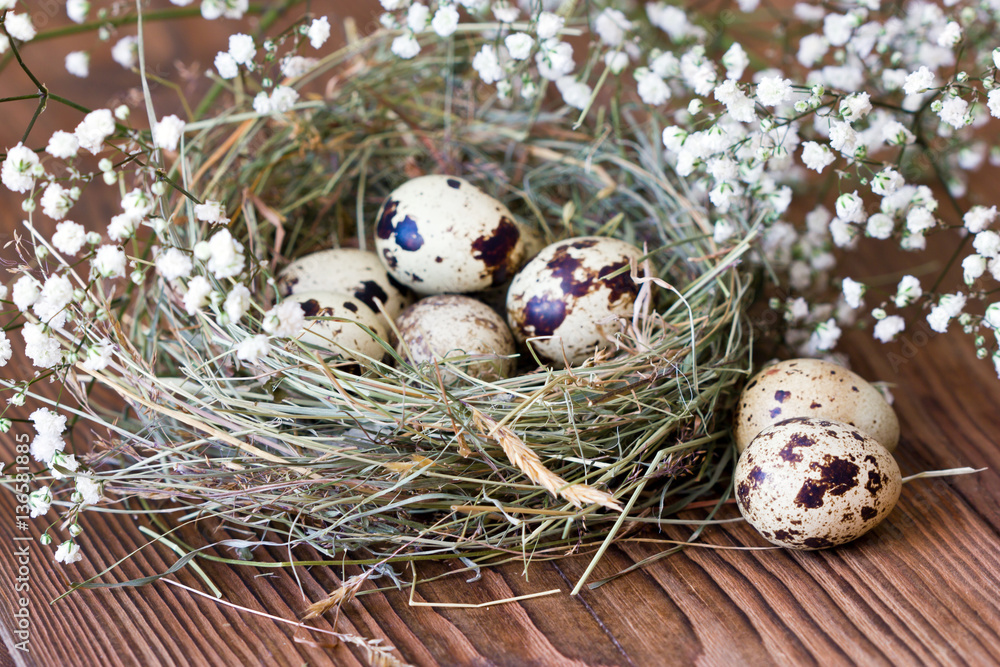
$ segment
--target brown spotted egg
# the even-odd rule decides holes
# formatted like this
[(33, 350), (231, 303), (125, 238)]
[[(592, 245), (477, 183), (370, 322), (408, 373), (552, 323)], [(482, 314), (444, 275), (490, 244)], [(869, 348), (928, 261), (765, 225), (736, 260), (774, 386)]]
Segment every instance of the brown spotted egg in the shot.
[(526, 250), (521, 227), (509, 210), (501, 203), (463, 179), (451, 176), (429, 175), (410, 180), (393, 191), (379, 210), (376, 221), (376, 251), (392, 276), (400, 282), (421, 294), (439, 294), (447, 292), (474, 292), (504, 283), (524, 262)]
[(368, 327), (384, 340), (388, 340), (388, 331), (383, 319), (370, 310), (365, 304), (348, 294), (324, 291), (294, 293), (290, 298), (300, 302), (307, 319), (304, 331), (298, 338), (300, 342), (326, 350), (339, 358), (365, 363), (370, 359), (381, 360), (386, 350), (363, 327)]
[[(638, 287), (631, 278), (628, 268), (630, 260), (638, 261), (642, 254), (638, 248), (620, 240), (602, 237), (577, 237), (558, 242), (545, 247), (516, 275), (509, 288), (506, 301), (507, 319), (515, 336), (521, 343), (530, 340), (531, 347), (550, 360), (561, 363), (564, 359), (575, 366), (608, 344), (607, 339), (618, 331), (620, 318), (631, 318)], [(624, 268), (623, 272), (610, 276)]]
[[(396, 349), (414, 365), (446, 361), (459, 367), (467, 374), (485, 380), (493, 380), (509, 376), (515, 368), (515, 341), (504, 320), (486, 305), (474, 299), (459, 295), (436, 295), (422, 299), (405, 310), (395, 322), (401, 339)], [(443, 378), (447, 383), (457, 379), (457, 375), (442, 368)]]
[(734, 482), (739, 509), (746, 520), (771, 543), (794, 549), (817, 549), (835, 546), (854, 540), (881, 522), (896, 505), (902, 486), (900, 471), (892, 455), (875, 440), (858, 429), (836, 421), (818, 418), (793, 418), (772, 425), (763, 430), (744, 451), (737, 464)]
[(752, 378), (740, 395), (734, 420), (734, 434), (738, 450), (742, 452), (758, 433), (771, 424), (793, 417), (821, 417), (847, 423), (870, 435), (890, 451), (895, 449), (899, 436), (899, 423), (894, 411), (877, 389), (855, 373), (836, 364), (816, 359), (793, 359), (769, 366)]
[(413, 300), (411, 291), (393, 279), (374, 253), (352, 248), (337, 248), (317, 252), (306, 255), (290, 263), (279, 273), (278, 290), (282, 297), (304, 292), (326, 291), (350, 294), (376, 313), (380, 313), (378, 303), (382, 304), (390, 318), (394, 318)]

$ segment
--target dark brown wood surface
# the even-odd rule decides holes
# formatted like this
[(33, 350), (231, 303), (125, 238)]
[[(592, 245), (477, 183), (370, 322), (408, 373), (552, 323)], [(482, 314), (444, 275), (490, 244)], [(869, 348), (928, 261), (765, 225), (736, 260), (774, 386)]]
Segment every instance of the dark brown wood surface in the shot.
[[(562, 594), (477, 609), (409, 605), (409, 589), (370, 593), (344, 606), (336, 630), (384, 640), (401, 660), (420, 665), (872, 664), (999, 664), (1000, 656), (1000, 384), (988, 362), (977, 360), (966, 337), (929, 335), (918, 327), (897, 344), (881, 345), (862, 332), (849, 334), (843, 347), (856, 370), (866, 377), (892, 382), (903, 433), (897, 456), (904, 475), (923, 470), (967, 466), (990, 468), (977, 475), (907, 483), (899, 505), (882, 525), (853, 544), (828, 551), (738, 550), (731, 547), (767, 545), (750, 527), (740, 523), (708, 529), (700, 542), (725, 549), (691, 548), (573, 598), (568, 593), (589, 563), (586, 557), (533, 565), (526, 571), (516, 564), (484, 571), (480, 580), (466, 584), (466, 574), (420, 586), (413, 597), (420, 603), (479, 603), (559, 588)], [(69, 567), (53, 563), (53, 548), (30, 541), (30, 653), (14, 650), (17, 572), (15, 536), (38, 536), (47, 524), (39, 518), (28, 531), (16, 530), (13, 495), (0, 492), (0, 605), (0, 665), (72, 666), (109, 665), (367, 665), (363, 650), (330, 643), (326, 637), (236, 609), (161, 582), (146, 587), (78, 592), (52, 605), (68, 584), (94, 575), (148, 542), (132, 515), (88, 512), (80, 540), (87, 558)], [(294, 621), (308, 604), (336, 588), (345, 573), (330, 568), (276, 569), (200, 563), (229, 603)], [(203, 67), (223, 44), (229, 27), (217, 33), (153, 36), (150, 57), (171, 73), (200, 59)], [(656, 540), (687, 538), (690, 529), (665, 527), (608, 551), (591, 580), (609, 576), (664, 549)], [(137, 81), (96, 50), (93, 68), (110, 74), (64, 85), (63, 90), (97, 106)], [(167, 569), (178, 556), (155, 544), (136, 554), (104, 580), (122, 581)], [(4, 109), (1, 138), (6, 146), (16, 141), (32, 109)], [(0, 73), (0, 97), (31, 91), (13, 69)], [(6, 198), (0, 212), (0, 229), (7, 239), (21, 218)], [(191, 529), (182, 534), (187, 543), (200, 544), (220, 540), (220, 530)], [(10, 462), (15, 438), (30, 427), (18, 423), (0, 442), (0, 458)], [(36, 139), (73, 118), (55, 110), (44, 115)], [(85, 208), (97, 223), (110, 217), (110, 203), (93, 200)], [(201, 592), (206, 585), (188, 568), (171, 578)], [(870, 253), (850, 260), (862, 272), (876, 256), (879, 270), (889, 269), (885, 259)], [(260, 561), (287, 559), (285, 551), (260, 549), (254, 555)], [(58, 60), (44, 71), (63, 85), (60, 46)], [(26, 366), (13, 364), (3, 370), (7, 377), (26, 377)], [(420, 565), (421, 576), (447, 571), (449, 565)], [(87, 434), (77, 431), (70, 448), (86, 448)], [(330, 631), (334, 619), (329, 615), (312, 625)], [(384, 584), (385, 579), (366, 583), (362, 591)], [(363, 16), (372, 3), (352, 9)]]

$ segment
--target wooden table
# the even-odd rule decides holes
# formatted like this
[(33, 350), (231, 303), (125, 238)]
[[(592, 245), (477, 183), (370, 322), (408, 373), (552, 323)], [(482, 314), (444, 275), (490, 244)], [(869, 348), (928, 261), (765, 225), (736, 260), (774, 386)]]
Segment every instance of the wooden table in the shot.
[[(390, 643), (403, 660), (419, 665), (694, 664), (1000, 664), (1000, 446), (1000, 384), (988, 362), (975, 360), (970, 341), (958, 335), (931, 337), (917, 328), (896, 344), (880, 345), (863, 332), (849, 333), (843, 346), (861, 375), (892, 382), (903, 433), (897, 456), (904, 475), (923, 470), (967, 466), (990, 468), (976, 475), (908, 483), (897, 508), (878, 529), (847, 547), (819, 552), (732, 549), (766, 544), (748, 525), (736, 524), (706, 530), (701, 543), (724, 548), (690, 548), (575, 598), (567, 595), (589, 562), (586, 557), (534, 565), (526, 572), (517, 564), (484, 571), (479, 582), (453, 576), (418, 588), (414, 599), (432, 606), (409, 606), (409, 590), (369, 593), (344, 606), (337, 629)], [(132, 515), (89, 512), (81, 540), (87, 559), (67, 568), (52, 561), (53, 548), (13, 538), (40, 534), (47, 523), (36, 519), (28, 531), (15, 530), (13, 496), (0, 492), (0, 634), (9, 653), (0, 650), (0, 665), (77, 666), (106, 665), (367, 665), (363, 650), (328, 643), (323, 636), (232, 608), (161, 582), (146, 587), (79, 592), (51, 605), (68, 584), (94, 575), (148, 542)], [(296, 619), (305, 607), (338, 586), (345, 573), (326, 568), (285, 570), (200, 563), (229, 603), (286, 619)], [(150, 40), (151, 59), (170, 69), (174, 59), (209, 61), (225, 37), (182, 32), (171, 38), (156, 36)], [(104, 80), (66, 83), (79, 100), (104, 105), (109, 94), (135, 84), (135, 78), (95, 51), (93, 69), (113, 73)], [(165, 546), (147, 547), (102, 580), (121, 581), (162, 571), (177, 560)], [(653, 542), (631, 542), (610, 550), (591, 579), (610, 575), (663, 549)], [(16, 601), (23, 594), (31, 601), (30, 653), (13, 650)], [(479, 609), (450, 609), (441, 603), (480, 603), (557, 588), (561, 594)], [(15, 551), (30, 544), (29, 590), (15, 594), (18, 575)], [(4, 109), (3, 143), (10, 146), (12, 128), (22, 128), (31, 109)], [(73, 117), (49, 112), (34, 136), (43, 138)], [(31, 432), (24, 423), (0, 439), (2, 459), (10, 462), (16, 435)], [(217, 542), (223, 534), (207, 528), (183, 534), (188, 543)], [(640, 535), (650, 539), (686, 539), (687, 530), (668, 527)], [(8, 238), (19, 218), (8, 205), (0, 210), (0, 228)], [(206, 586), (188, 568), (171, 578), (201, 592)], [(0, 75), (3, 94), (25, 88), (10, 69)], [(111, 215), (107, 201), (86, 204), (98, 223)], [(285, 551), (258, 549), (257, 561), (286, 560)], [(49, 83), (62, 78), (61, 57), (46, 70)], [(877, 251), (851, 259), (862, 275)], [(70, 449), (83, 450), (89, 434), (76, 431)], [(421, 575), (447, 571), (448, 565), (423, 565)], [(18, 378), (28, 373), (24, 364), (4, 369)], [(334, 629), (329, 615), (314, 626)]]

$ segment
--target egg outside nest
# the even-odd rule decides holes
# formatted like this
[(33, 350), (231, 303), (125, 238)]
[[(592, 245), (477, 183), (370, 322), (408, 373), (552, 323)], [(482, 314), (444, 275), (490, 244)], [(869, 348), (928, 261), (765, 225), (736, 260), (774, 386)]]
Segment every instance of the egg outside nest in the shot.
[(814, 418), (792, 418), (767, 427), (747, 447), (737, 463), (734, 479), (737, 502), (741, 514), (761, 535), (774, 544), (792, 549), (805, 550), (828, 548), (854, 540), (878, 525), (891, 511), (898, 501), (902, 484), (899, 468), (891, 454), (873, 438), (853, 427), (833, 420)]

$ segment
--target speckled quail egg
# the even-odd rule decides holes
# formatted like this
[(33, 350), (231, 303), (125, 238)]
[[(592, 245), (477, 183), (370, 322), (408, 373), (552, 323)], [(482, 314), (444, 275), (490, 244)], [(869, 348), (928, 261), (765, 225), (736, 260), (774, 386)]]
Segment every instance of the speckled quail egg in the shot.
[(429, 175), (410, 180), (394, 190), (380, 208), (376, 221), (376, 251), (391, 274), (400, 282), (421, 294), (438, 294), (448, 292), (473, 292), (504, 283), (524, 262), (526, 250), (521, 226), (503, 204), (463, 179), (451, 176)]
[(740, 396), (735, 417), (734, 434), (738, 450), (742, 451), (758, 433), (768, 425), (793, 417), (820, 417), (843, 422), (856, 427), (871, 436), (890, 451), (895, 449), (899, 436), (899, 423), (894, 411), (879, 391), (858, 375), (836, 364), (816, 359), (793, 359), (769, 366), (752, 378)]
[[(448, 361), (460, 367), (470, 375), (487, 381), (509, 376), (517, 363), (513, 357), (516, 352), (514, 339), (504, 320), (486, 305), (472, 298), (459, 295), (437, 295), (424, 298), (406, 309), (395, 322), (401, 339), (396, 349), (413, 364)], [(457, 375), (442, 369), (443, 378), (447, 383), (457, 379)]]
[(739, 509), (746, 520), (773, 544), (796, 549), (817, 549), (835, 546), (856, 539), (882, 521), (897, 503), (902, 483), (899, 469), (891, 454), (873, 438), (846, 424), (822, 418), (792, 418), (763, 429), (744, 451), (737, 464), (734, 481)]
[[(593, 354), (595, 349), (607, 345), (607, 338), (619, 330), (618, 318), (631, 318), (638, 287), (627, 269), (631, 259), (638, 261), (642, 254), (639, 249), (624, 241), (602, 237), (577, 237), (551, 244), (542, 250), (516, 275), (509, 288), (506, 303), (508, 321), (516, 338), (521, 342), (531, 339), (530, 345), (542, 355), (552, 361), (578, 364)], [(607, 277), (624, 267), (625, 271), (613, 277)]]
[[(370, 310), (365, 304), (348, 294), (325, 291), (297, 292), (290, 297), (300, 303), (307, 318), (305, 330), (297, 339), (301, 342), (327, 350), (337, 357), (365, 363), (367, 358), (379, 360), (384, 356), (385, 348), (359, 325), (363, 325), (374, 331), (382, 340), (388, 340), (388, 331), (383, 319)], [(313, 318), (340, 318), (344, 321)]]
[(377, 302), (381, 302), (390, 318), (394, 318), (414, 299), (411, 291), (399, 283), (390, 275), (374, 253), (352, 248), (336, 248), (317, 252), (306, 255), (290, 263), (279, 273), (278, 292), (284, 296), (303, 292), (326, 291), (346, 293), (361, 301), (375, 313), (380, 313)]

